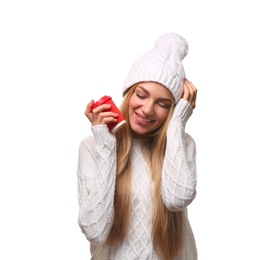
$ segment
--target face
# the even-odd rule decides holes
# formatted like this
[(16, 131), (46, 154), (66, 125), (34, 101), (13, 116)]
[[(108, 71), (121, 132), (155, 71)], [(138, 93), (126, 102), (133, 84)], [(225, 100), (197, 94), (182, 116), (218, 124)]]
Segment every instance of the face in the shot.
[(138, 135), (143, 135), (153, 131), (157, 129), (162, 126), (166, 119), (171, 105), (173, 101), (173, 97), (170, 91), (165, 87), (157, 83), (153, 82), (143, 82), (139, 83), (131, 97), (129, 103), (129, 120), (130, 126), (134, 133)]

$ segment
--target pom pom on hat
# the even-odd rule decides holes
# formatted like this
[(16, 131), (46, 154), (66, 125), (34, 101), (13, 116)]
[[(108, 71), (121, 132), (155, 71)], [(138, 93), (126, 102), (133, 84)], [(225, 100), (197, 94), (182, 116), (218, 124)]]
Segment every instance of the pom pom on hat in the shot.
[(137, 59), (133, 65), (124, 84), (123, 91), (123, 96), (127, 92), (130, 87), (137, 83), (142, 82), (147, 82), (151, 81), (159, 83), (168, 88), (171, 92), (177, 104), (182, 94), (183, 90), (183, 81), (185, 78), (185, 73), (184, 69), (182, 65), (182, 61), (188, 53), (188, 45), (185, 39), (181, 36), (175, 33), (168, 33), (159, 37), (156, 41), (154, 48)]
[(182, 60), (184, 59), (188, 52), (188, 45), (185, 39), (181, 36), (177, 34), (173, 33), (169, 33), (161, 36), (157, 39), (155, 44), (155, 48), (165, 48), (169, 49), (174, 50), (179, 54), (179, 58)]

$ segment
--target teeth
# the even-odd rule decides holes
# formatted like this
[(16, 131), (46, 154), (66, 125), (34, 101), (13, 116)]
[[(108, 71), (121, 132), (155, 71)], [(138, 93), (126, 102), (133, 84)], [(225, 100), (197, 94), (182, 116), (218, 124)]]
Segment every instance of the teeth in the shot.
[(152, 120), (148, 120), (143, 118), (139, 116), (138, 116), (142, 121), (146, 122), (150, 122)]

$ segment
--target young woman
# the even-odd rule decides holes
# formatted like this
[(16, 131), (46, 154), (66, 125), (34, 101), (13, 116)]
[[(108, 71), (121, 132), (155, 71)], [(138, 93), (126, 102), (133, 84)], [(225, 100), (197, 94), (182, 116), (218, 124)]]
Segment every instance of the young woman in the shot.
[(127, 122), (116, 134), (112, 134), (106, 124), (116, 121), (117, 115), (110, 111), (110, 105), (105, 104), (93, 109), (94, 99), (88, 104), (85, 113), (92, 125), (91, 129), (93, 134), (81, 142), (79, 153), (78, 171), (79, 225), (91, 245), (91, 259), (107, 259), (128, 260), (132, 259), (197, 260), (197, 252), (193, 233), (188, 220), (187, 207), (193, 200), (196, 194), (196, 150), (194, 141), (185, 131), (185, 126), (195, 107), (197, 90), (190, 81), (186, 79), (182, 61), (189, 49), (184, 38), (174, 33), (168, 33), (160, 37), (156, 42), (155, 48), (142, 56), (135, 62), (126, 80), (123, 91), (124, 98), (120, 109)]

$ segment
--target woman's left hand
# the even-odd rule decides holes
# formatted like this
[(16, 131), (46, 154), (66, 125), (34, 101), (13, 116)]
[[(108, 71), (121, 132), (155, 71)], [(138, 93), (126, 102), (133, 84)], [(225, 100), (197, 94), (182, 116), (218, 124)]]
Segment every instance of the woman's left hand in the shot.
[(183, 85), (183, 93), (182, 98), (188, 101), (191, 105), (193, 109), (196, 107), (196, 102), (197, 90), (194, 86), (189, 80), (185, 79)]

